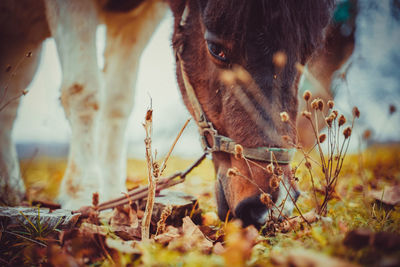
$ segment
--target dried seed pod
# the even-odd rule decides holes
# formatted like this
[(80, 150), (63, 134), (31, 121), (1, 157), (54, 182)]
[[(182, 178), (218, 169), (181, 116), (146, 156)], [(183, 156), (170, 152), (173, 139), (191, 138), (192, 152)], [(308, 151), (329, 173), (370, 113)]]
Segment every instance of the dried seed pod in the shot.
[(314, 99), (311, 103), (311, 108), (315, 109), (316, 110), (319, 108), (318, 103), (319, 99)]
[(283, 141), (287, 143), (292, 142), (292, 138), (291, 140), (290, 136), (286, 135), (283, 135), (282, 138)]
[(236, 159), (243, 159), (243, 148), (240, 144), (236, 144), (234, 148), (235, 155), (234, 153), (234, 155)]
[(279, 68), (283, 68), (286, 65), (287, 61), (287, 57), (286, 53), (285, 53), (281, 51), (277, 51), (273, 56), (273, 62), (275, 66)]
[(334, 119), (336, 119), (338, 115), (338, 111), (337, 110), (333, 110), (331, 114), (332, 115), (334, 116)]
[(276, 174), (280, 176), (283, 175), (283, 169), (282, 168), (278, 166), (278, 167), (275, 168)]
[(262, 193), (260, 196), (260, 201), (265, 205), (266, 205), (267, 208), (270, 208), (271, 207), (273, 203), (271, 198), (269, 194), (265, 193)]
[(343, 134), (345, 138), (346, 139), (350, 137), (352, 132), (352, 131), (351, 127), (348, 127), (344, 129)]
[(266, 168), (267, 173), (272, 174), (274, 171), (274, 167), (273, 163), (271, 163), (267, 165)]
[(339, 118), (339, 119), (338, 123), (339, 127), (345, 124), (346, 122), (346, 117), (345, 119), (344, 115), (341, 115)]
[(371, 130), (368, 130), (368, 129), (364, 131), (363, 136), (362, 136), (364, 140), (368, 140), (370, 138), (372, 133), (371, 134)]
[(353, 107), (353, 108), (352, 112), (354, 117), (357, 118), (361, 117), (360, 116), (360, 112), (358, 108), (357, 107)]
[(326, 139), (326, 134), (320, 134), (319, 139), (319, 143), (323, 143)]
[(231, 168), (229, 168), (227, 172), (227, 176), (230, 177), (232, 177), (238, 175), (239, 173), (238, 169), (235, 167)]
[(308, 101), (312, 96), (311, 92), (308, 90), (306, 90), (303, 95), (303, 99), (306, 101)]
[(305, 162), (305, 166), (309, 169), (313, 168), (312, 167), (311, 164), (307, 159)]
[(330, 116), (329, 116), (325, 118), (326, 124), (327, 122), (328, 127), (332, 127), (333, 118)]
[(332, 109), (334, 106), (334, 101), (330, 100), (327, 102), (327, 104), (329, 109)]
[(288, 122), (290, 117), (289, 118), (289, 114), (285, 111), (280, 113), (280, 117), (282, 122)]
[(317, 103), (318, 105), (318, 109), (321, 111), (323, 111), (324, 105), (324, 103), (322, 99), (318, 99)]
[(396, 106), (392, 104), (389, 106), (389, 114), (391, 115), (396, 112)]
[(303, 111), (302, 111), (301, 115), (309, 119), (311, 119), (311, 112), (305, 110)]
[(92, 205), (95, 207), (97, 207), (99, 203), (99, 194), (98, 192), (94, 192), (92, 195)]
[(280, 179), (276, 176), (274, 175), (270, 180), (269, 182), (270, 188), (275, 189), (277, 189), (279, 187)]

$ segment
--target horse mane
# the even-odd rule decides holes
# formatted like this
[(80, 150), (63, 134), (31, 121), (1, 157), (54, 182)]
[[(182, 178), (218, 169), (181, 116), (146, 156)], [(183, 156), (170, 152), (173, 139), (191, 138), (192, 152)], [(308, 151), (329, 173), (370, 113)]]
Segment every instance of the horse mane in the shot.
[(333, 10), (334, 0), (266, 0), (257, 0), (245, 1), (241, 0), (209, 1), (200, 0), (200, 7), (205, 15), (204, 25), (215, 28), (209, 29), (229, 39), (238, 40), (240, 44), (245, 45), (247, 38), (247, 34), (250, 32), (256, 33), (257, 39), (256, 41), (264, 44), (268, 43), (270, 46), (265, 48), (266, 52), (275, 52), (269, 50), (276, 48), (289, 52), (293, 50), (293, 46), (299, 48), (299, 55), (302, 63), (321, 45), (324, 38), (324, 29), (330, 19)]

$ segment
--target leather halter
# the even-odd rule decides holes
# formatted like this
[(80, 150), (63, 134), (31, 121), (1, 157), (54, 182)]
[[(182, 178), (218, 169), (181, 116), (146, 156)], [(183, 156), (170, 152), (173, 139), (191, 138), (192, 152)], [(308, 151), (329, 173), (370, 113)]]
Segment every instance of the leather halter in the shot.
[[(183, 43), (175, 49), (176, 60), (181, 72), (186, 93), (194, 114), (194, 118), (198, 126), (201, 139), (201, 144), (204, 151), (208, 153), (217, 152), (223, 152), (233, 154), (235, 154), (235, 147), (237, 143), (228, 137), (218, 134), (217, 130), (213, 126), (213, 125), (207, 118), (196, 95), (195, 91), (184, 68), (184, 63), (181, 56), (183, 49)], [(295, 150), (294, 148), (288, 149), (289, 148), (268, 147), (263, 147), (250, 148), (244, 147), (243, 150), (243, 156), (249, 159), (273, 163), (284, 164), (289, 164), (293, 157)], [(188, 13), (188, 7), (186, 6), (181, 19), (180, 26), (184, 26)], [(208, 141), (207, 136), (209, 136), (212, 140), (211, 145)]]

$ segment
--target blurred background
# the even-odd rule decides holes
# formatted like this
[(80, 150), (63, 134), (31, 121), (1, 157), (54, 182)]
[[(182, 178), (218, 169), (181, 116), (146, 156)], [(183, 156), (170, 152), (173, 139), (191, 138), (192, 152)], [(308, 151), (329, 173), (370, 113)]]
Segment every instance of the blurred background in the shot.
[[(362, 134), (367, 130), (371, 133), (370, 142), (400, 142), (400, 59), (400, 1), (396, 0), (371, 1), (360, 0), (358, 4), (358, 14), (356, 18), (355, 47), (347, 65), (346, 79), (336, 79), (333, 84), (336, 105), (339, 110), (350, 117), (352, 106), (358, 106), (362, 116), (355, 127), (356, 137), (352, 139), (353, 150), (358, 148)], [(145, 153), (144, 142), (144, 130), (142, 125), (146, 111), (152, 101), (154, 121), (153, 125), (154, 129), (153, 146), (161, 157), (165, 154), (182, 126), (190, 116), (183, 104), (175, 77), (175, 62), (170, 42), (173, 22), (171, 13), (167, 13), (142, 55), (137, 83), (134, 111), (131, 116), (127, 133), (129, 142), (128, 147), (128, 158), (144, 158)], [(23, 97), (14, 129), (13, 135), (20, 158), (28, 158), (34, 155), (67, 156), (70, 129), (59, 100), (60, 92), (61, 73), (54, 41), (48, 38), (45, 42), (41, 58), (41, 63), (35, 78), (28, 89), (29, 93)], [(174, 150), (174, 156), (195, 157), (201, 154), (201, 150), (195, 123), (192, 120)], [(99, 67), (103, 67), (103, 53), (105, 41), (105, 26), (99, 26), (97, 36)]]

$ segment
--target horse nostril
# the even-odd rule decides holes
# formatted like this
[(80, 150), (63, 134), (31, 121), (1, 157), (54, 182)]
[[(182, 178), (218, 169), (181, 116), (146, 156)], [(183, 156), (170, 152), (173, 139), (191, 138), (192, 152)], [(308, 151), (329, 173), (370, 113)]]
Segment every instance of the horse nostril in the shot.
[(267, 220), (269, 212), (268, 208), (260, 200), (260, 195), (256, 195), (243, 200), (236, 206), (235, 213), (236, 217), (242, 220), (244, 227), (251, 225), (260, 226), (264, 224)]

